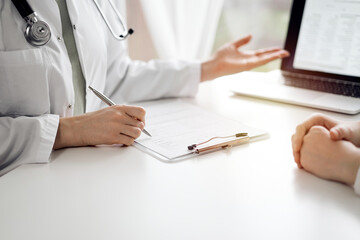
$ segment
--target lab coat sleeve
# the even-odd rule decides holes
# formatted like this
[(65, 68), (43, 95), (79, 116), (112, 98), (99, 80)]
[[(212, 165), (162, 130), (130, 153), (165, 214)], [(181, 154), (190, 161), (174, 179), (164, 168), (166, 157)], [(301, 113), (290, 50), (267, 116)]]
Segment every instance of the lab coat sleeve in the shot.
[(37, 117), (27, 117), (23, 116), (14, 118), (12, 117), (0, 117), (0, 176), (17, 167), (23, 164), (32, 163), (48, 163), (49, 159), (55, 139), (59, 122), (59, 116), (47, 114)]
[[(114, 82), (107, 84), (107, 91), (110, 95), (117, 103), (128, 102), (134, 102), (148, 100), (171, 97), (193, 97), (197, 92), (201, 76), (201, 66), (199, 62), (195, 62), (176, 60), (152, 60), (148, 62), (138, 61), (133, 61), (126, 57), (121, 63), (120, 69), (126, 69), (124, 72), (110, 77)], [(121, 76), (119, 80), (119, 75)]]
[(355, 189), (356, 194), (360, 196), (360, 169), (359, 167), (357, 174), (354, 186), (354, 191)]

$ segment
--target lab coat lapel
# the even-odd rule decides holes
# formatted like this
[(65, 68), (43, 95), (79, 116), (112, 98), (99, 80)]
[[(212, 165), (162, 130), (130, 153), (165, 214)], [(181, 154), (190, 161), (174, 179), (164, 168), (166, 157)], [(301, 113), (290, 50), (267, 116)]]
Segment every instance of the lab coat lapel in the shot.
[[(98, 99), (95, 99), (92, 93), (88, 91), (88, 86), (91, 85), (101, 91), (104, 91), (106, 77), (107, 65), (106, 34), (104, 30), (107, 30), (95, 6), (92, 1), (75, 1), (67, 0), (67, 4), (70, 18), (74, 27), (75, 24), (74, 36), (82, 69), (86, 82), (86, 100), (87, 110), (89, 110), (91, 106), (98, 106)], [(90, 98), (88, 95), (89, 92)]]

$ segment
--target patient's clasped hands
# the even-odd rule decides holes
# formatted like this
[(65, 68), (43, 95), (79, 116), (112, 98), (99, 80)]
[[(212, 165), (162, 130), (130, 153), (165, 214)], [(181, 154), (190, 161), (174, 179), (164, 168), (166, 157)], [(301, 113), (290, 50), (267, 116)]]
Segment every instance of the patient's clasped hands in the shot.
[(360, 164), (360, 122), (341, 122), (322, 114), (315, 114), (296, 127), (296, 132), (292, 137), (292, 144), (294, 159), (299, 168), (303, 168), (308, 171), (322, 178), (342, 182), (350, 185), (354, 184)]

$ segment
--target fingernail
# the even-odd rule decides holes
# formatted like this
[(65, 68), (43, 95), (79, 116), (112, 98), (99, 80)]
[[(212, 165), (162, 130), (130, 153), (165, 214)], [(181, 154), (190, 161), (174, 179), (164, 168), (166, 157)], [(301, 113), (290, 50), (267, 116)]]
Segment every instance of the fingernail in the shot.
[(286, 57), (290, 55), (289, 52), (285, 51), (282, 51), (280, 54), (281, 57)]

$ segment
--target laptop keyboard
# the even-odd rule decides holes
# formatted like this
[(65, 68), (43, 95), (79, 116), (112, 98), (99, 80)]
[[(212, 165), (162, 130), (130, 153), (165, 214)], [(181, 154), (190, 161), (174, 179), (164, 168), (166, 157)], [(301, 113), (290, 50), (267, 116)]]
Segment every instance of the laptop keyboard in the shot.
[(356, 83), (348, 83), (331, 79), (313, 77), (301, 75), (301, 79), (297, 76), (285, 76), (285, 85), (314, 90), (331, 93), (358, 98), (360, 98), (360, 84)]

